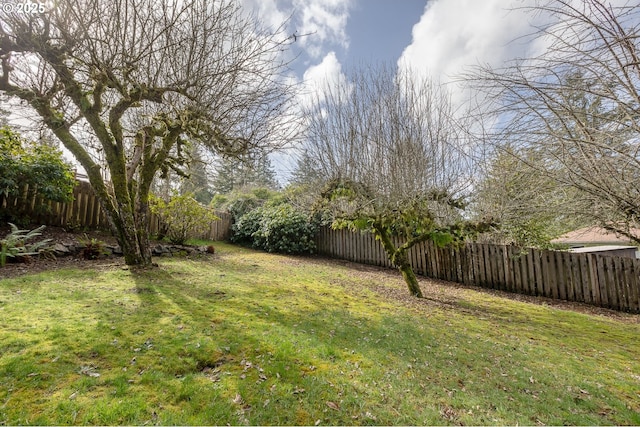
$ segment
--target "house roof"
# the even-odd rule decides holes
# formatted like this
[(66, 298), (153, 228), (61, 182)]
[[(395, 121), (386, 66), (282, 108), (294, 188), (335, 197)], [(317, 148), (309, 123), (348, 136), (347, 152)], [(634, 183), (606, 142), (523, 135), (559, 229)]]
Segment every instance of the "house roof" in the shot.
[[(604, 245), (624, 245), (635, 244), (632, 240), (625, 236), (615, 235), (617, 234), (600, 227), (592, 226), (569, 232), (551, 241), (552, 243), (565, 244)], [(634, 228), (630, 230), (633, 235), (640, 236), (640, 229)]]

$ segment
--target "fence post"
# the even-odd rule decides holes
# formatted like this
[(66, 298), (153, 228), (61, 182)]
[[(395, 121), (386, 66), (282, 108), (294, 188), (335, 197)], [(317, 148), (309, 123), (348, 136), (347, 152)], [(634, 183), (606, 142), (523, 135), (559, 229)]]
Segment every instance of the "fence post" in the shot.
[(630, 295), (630, 310), (635, 313), (640, 313), (640, 260), (634, 259), (629, 263), (630, 268), (628, 274), (629, 279)]

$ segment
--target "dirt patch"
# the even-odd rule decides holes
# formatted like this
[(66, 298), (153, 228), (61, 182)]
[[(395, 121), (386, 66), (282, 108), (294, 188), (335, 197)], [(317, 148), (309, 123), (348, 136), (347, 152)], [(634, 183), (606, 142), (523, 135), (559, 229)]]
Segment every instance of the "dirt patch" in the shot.
[(71, 268), (99, 270), (104, 270), (116, 267), (120, 267), (124, 268), (126, 265), (122, 257), (115, 257), (93, 260), (86, 260), (82, 258), (68, 257), (62, 257), (55, 259), (42, 259), (44, 258), (33, 259), (27, 263), (7, 263), (4, 268), (0, 268), (0, 279), (5, 278), (9, 278), (21, 276), (27, 274), (31, 274), (58, 269)]
[[(125, 265), (123, 257), (112, 257), (93, 260), (85, 260), (84, 258), (68, 256), (66, 257), (49, 257), (41, 256), (39, 257), (31, 257), (26, 260), (29, 262), (17, 263), (8, 262), (4, 268), (0, 268), (0, 278), (8, 278), (45, 271), (66, 268), (95, 269), (106, 269), (115, 266), (121, 267)], [(38, 241), (46, 239), (51, 239), (51, 244), (61, 243), (66, 244), (79, 244), (84, 241), (89, 241), (93, 239), (99, 240), (105, 244), (117, 244), (116, 240), (109, 232), (98, 230), (87, 231), (86, 233), (70, 232), (63, 228), (57, 227), (46, 227), (43, 231), (41, 236), (37, 236), (33, 241)], [(8, 235), (9, 229), (8, 228), (0, 230), (0, 236)]]
[[(30, 256), (22, 258), (18, 263), (10, 259), (4, 268), (0, 268), (0, 279), (66, 267), (90, 269), (107, 268), (111, 266), (124, 266), (125, 264), (122, 252), (115, 238), (109, 232), (96, 230), (83, 233), (71, 232), (59, 227), (46, 227), (41, 234), (30, 241), (35, 242), (50, 239), (49, 245), (51, 250), (42, 253), (38, 256)], [(153, 257), (163, 256), (173, 256), (212, 255), (216, 252), (213, 246), (197, 246), (169, 244), (165, 242), (151, 240), (150, 243)], [(89, 244), (94, 244), (93, 240), (98, 241), (101, 248), (86, 259), (87, 254), (84, 248)], [(8, 227), (6, 231), (0, 230), (0, 236), (4, 236), (9, 232)]]

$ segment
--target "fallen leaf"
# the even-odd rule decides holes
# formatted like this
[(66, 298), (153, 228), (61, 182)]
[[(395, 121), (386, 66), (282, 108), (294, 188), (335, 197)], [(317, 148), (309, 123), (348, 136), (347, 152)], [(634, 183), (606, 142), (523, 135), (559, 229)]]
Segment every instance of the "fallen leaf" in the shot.
[(80, 374), (87, 375), (87, 376), (95, 378), (100, 377), (100, 374), (92, 370), (95, 368), (83, 366), (80, 370)]
[(319, 426), (321, 422), (321, 420), (316, 420), (315, 425), (315, 426)]
[(336, 410), (336, 411), (340, 409), (338, 404), (335, 403), (330, 401), (327, 401), (326, 404), (329, 408)]
[(233, 399), (233, 403), (237, 404), (239, 405), (243, 403), (243, 399), (240, 394), (236, 394), (235, 398)]
[(304, 388), (300, 388), (296, 387), (293, 392), (293, 394), (301, 394), (305, 392), (305, 389)]

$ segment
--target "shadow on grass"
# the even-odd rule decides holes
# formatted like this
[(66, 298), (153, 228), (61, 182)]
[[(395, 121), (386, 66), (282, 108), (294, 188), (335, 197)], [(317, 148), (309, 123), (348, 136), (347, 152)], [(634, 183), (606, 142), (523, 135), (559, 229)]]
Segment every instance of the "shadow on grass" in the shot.
[[(483, 300), (462, 311), (450, 306), (418, 315), (394, 301), (383, 301), (362, 287), (332, 286), (333, 277), (343, 272), (331, 269), (325, 279), (302, 263), (300, 271), (280, 264), (290, 262), (287, 257), (256, 257), (242, 252), (212, 261), (170, 260), (151, 270), (119, 270), (87, 278), (84, 272), (62, 273), (71, 284), (63, 295), (48, 295), (43, 285), (33, 291), (34, 313), (50, 298), (71, 298), (59, 314), (43, 313), (43, 324), (36, 331), (26, 317), (10, 349), (13, 355), (3, 359), (6, 389), (23, 390), (1, 400), (25, 404), (42, 400), (39, 421), (45, 424), (249, 424), (314, 424), (318, 419), (327, 424), (366, 424), (535, 423), (629, 423), (632, 419), (611, 376), (624, 368), (604, 368), (597, 357), (590, 359), (577, 346), (578, 341), (593, 343), (599, 332), (577, 333), (595, 323), (574, 324), (573, 316)], [(613, 393), (605, 395), (591, 382), (590, 370), (604, 372), (598, 380)], [(0, 420), (9, 424), (34, 423), (21, 415), (3, 416), (0, 407)], [(55, 358), (62, 352), (70, 353), (59, 361), (38, 367), (34, 361)], [(596, 415), (602, 407), (615, 408), (619, 415)], [(575, 340), (561, 338), (562, 333), (577, 335)], [(636, 359), (626, 355), (619, 365)], [(567, 408), (578, 411), (574, 419)], [(569, 396), (567, 386), (578, 393)], [(628, 347), (630, 355), (638, 345)], [(554, 369), (556, 363), (567, 369)]]

